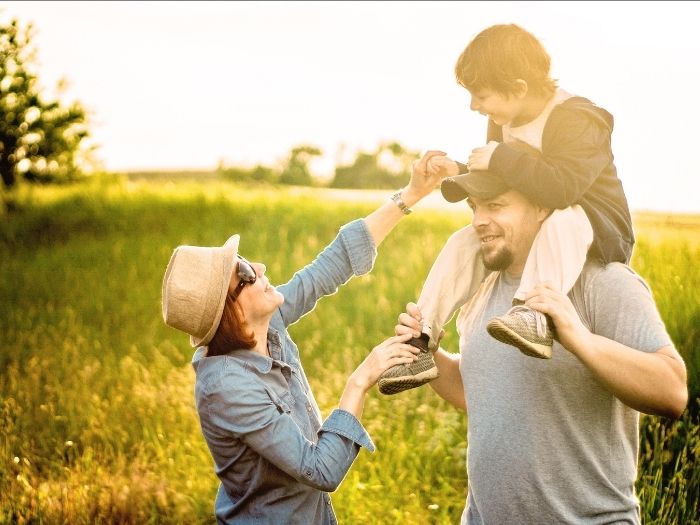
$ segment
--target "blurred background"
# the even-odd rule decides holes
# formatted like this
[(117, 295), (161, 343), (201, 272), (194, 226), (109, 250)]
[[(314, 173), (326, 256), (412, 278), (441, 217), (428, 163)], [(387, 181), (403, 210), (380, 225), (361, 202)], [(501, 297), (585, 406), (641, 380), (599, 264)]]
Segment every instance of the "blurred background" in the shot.
[(91, 144), (100, 145), (94, 157), (106, 171), (170, 170), (268, 166), (281, 170), (294, 148), (304, 146), (316, 152), (307, 159), (310, 174), (324, 184), (333, 179), (335, 166), (352, 164), (359, 152), (376, 153), (383, 145), (396, 143), (409, 152), (440, 148), (457, 160), (465, 160), (471, 148), (484, 144), (486, 119), (468, 109), (469, 93), (457, 85), (453, 71), (456, 58), (474, 35), (493, 23), (518, 23), (539, 37), (552, 57), (553, 75), (564, 89), (589, 98), (614, 114), (613, 152), (632, 210), (700, 211), (695, 192), (700, 169), (695, 161), (694, 123), (700, 121), (696, 86), (700, 84), (700, 41), (696, 26), (700, 13), (698, 2), (16, 2), (12, 1), (0, 4), (0, 17), (34, 23), (37, 52), (35, 70), (44, 89), (51, 93), (63, 78), (60, 96), (65, 101), (79, 100), (90, 118)]
[[(637, 239), (631, 265), (649, 284), (668, 331), (687, 365), (690, 401), (680, 420), (641, 415), (637, 490), (643, 524), (700, 525), (700, 214), (694, 125), (700, 121), (700, 41), (696, 27), (700, 12), (697, 2), (0, 2), (0, 437), (0, 524), (212, 524), (217, 481), (193, 403), (192, 350), (185, 335), (163, 324), (160, 286), (169, 257), (177, 245), (217, 246), (234, 233), (241, 234), (241, 254), (266, 264), (269, 281), (279, 285), (314, 258), (346, 221), (366, 215), (408, 180), (410, 166), (421, 150), (439, 148), (460, 161), (485, 140), (486, 121), (468, 109), (469, 95), (454, 81), (454, 61), (473, 36), (491, 24), (516, 22), (540, 37), (552, 56), (554, 76), (566, 90), (592, 99), (616, 116), (612, 150), (631, 205)], [(361, 453), (332, 500), (341, 524), (457, 524), (465, 503), (467, 419), (424, 386), (392, 397), (370, 392), (363, 421), (377, 446), (377, 454)], [(448, 236), (472, 219), (465, 203), (447, 205), (436, 191), (385, 240), (372, 273), (353, 280), (290, 328), (323, 415), (336, 406), (347, 377), (372, 347), (392, 333), (398, 313), (419, 294), (425, 276)], [(445, 349), (458, 351), (454, 319), (446, 328)]]

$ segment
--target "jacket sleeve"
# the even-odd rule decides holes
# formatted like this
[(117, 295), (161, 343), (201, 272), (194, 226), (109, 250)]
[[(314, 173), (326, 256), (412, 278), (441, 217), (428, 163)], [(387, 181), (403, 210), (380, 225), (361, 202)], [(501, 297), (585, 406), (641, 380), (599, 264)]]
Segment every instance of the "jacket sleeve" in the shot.
[(611, 140), (611, 125), (589, 111), (572, 108), (557, 107), (552, 113), (543, 133), (543, 156), (536, 157), (517, 150), (506, 144), (500, 144), (493, 153), (489, 166), (489, 170), (501, 176), (509, 186), (525, 195), (534, 202), (545, 207), (562, 209), (577, 203), (594, 182), (612, 163)]

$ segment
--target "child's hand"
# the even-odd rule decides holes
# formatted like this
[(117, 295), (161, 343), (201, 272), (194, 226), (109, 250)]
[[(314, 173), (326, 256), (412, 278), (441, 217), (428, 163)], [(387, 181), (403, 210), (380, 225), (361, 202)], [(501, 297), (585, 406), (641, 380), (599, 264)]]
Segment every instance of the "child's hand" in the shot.
[(489, 169), (490, 160), (492, 155), (496, 148), (500, 143), (496, 141), (491, 141), (485, 146), (473, 149), (468, 159), (468, 163), (470, 170), (477, 170), (484, 171)]
[(437, 176), (441, 179), (458, 175), (459, 172), (457, 163), (445, 155), (431, 157), (427, 164), (427, 170), (429, 175)]

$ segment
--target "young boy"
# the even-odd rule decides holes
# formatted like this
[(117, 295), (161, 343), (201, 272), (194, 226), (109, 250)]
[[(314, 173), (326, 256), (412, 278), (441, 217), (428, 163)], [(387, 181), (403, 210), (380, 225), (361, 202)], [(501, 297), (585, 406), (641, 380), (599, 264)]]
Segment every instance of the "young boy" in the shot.
[[(488, 117), (487, 145), (473, 150), (466, 166), (445, 157), (432, 158), (429, 168), (434, 171), (444, 170), (454, 178), (443, 181), (442, 192), (448, 200), (463, 200), (467, 195), (454, 180), (468, 170), (486, 170), (533, 201), (554, 211), (544, 222), (530, 252), (512, 308), (506, 315), (490, 320), (486, 330), (496, 339), (519, 348), (526, 355), (550, 359), (553, 339), (552, 328), (545, 315), (523, 305), (527, 293), (540, 282), (548, 281), (567, 294), (578, 278), (587, 257), (596, 257), (605, 262), (629, 262), (634, 242), (631, 217), (622, 185), (617, 176), (611, 149), (612, 115), (583, 97), (573, 96), (558, 87), (550, 75), (550, 57), (538, 39), (517, 25), (491, 26), (476, 36), (463, 51), (455, 66), (456, 79), (471, 95), (471, 109)], [(480, 255), (482, 241), (470, 225), (452, 235), (437, 258), (424, 284), (418, 303), (423, 316), (423, 334), (411, 343), (423, 350), (420, 360), (411, 366), (400, 365), (386, 371), (378, 383), (381, 392), (391, 394), (419, 386), (438, 376), (432, 355), (441, 331), (457, 309), (473, 296), (488, 272)]]

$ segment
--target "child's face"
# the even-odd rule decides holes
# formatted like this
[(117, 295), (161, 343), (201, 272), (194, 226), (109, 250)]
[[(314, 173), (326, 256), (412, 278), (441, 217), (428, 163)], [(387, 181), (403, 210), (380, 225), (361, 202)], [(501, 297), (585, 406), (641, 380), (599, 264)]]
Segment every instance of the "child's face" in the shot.
[(523, 110), (522, 97), (515, 95), (505, 95), (486, 88), (473, 91), (469, 91), (471, 98), (470, 109), (488, 117), (497, 125), (502, 126), (511, 122), (517, 118)]

